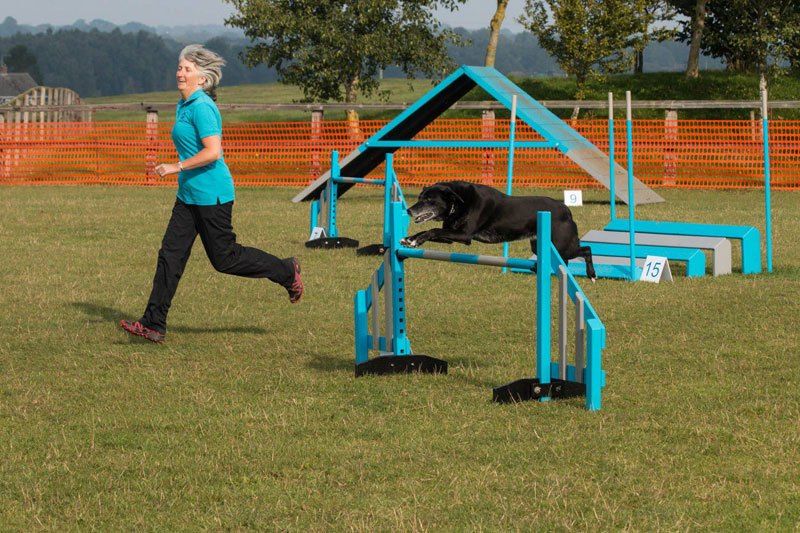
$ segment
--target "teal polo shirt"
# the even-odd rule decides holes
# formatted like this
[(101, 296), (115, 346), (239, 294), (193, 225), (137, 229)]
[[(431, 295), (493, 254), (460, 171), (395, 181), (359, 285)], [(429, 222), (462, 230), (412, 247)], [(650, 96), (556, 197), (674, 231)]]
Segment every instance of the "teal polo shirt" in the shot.
[[(180, 159), (185, 160), (195, 155), (203, 149), (202, 138), (214, 135), (222, 136), (222, 121), (221, 116), (213, 100), (202, 90), (197, 90), (186, 100), (182, 99), (177, 103), (176, 118), (171, 134)], [(186, 204), (199, 205), (214, 205), (234, 201), (234, 188), (232, 176), (223, 158), (220, 159), (205, 166), (182, 171), (179, 175), (177, 197)]]

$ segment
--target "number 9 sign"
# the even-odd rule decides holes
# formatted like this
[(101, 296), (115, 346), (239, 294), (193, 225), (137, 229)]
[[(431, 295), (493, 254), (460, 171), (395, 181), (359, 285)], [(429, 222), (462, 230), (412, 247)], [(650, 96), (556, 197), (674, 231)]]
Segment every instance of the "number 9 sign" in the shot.
[(568, 206), (582, 206), (582, 190), (564, 190), (564, 204)]

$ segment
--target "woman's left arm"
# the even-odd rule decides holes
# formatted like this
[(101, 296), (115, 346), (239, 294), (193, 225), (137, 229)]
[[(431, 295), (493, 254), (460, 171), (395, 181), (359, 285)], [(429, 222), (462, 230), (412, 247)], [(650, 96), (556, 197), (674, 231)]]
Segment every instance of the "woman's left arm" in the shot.
[(156, 167), (155, 170), (159, 176), (164, 176), (178, 173), (182, 170), (187, 170), (202, 167), (214, 162), (220, 159), (222, 155), (221, 140), (221, 136), (217, 135), (211, 135), (201, 139), (203, 147), (197, 154), (179, 163), (171, 164), (161, 164)]

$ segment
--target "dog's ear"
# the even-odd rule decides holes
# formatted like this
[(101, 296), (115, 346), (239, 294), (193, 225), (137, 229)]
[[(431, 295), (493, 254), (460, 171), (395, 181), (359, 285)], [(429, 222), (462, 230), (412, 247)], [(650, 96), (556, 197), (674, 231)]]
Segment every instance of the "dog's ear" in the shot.
[(443, 187), (443, 188), (447, 195), (451, 198), (453, 202), (462, 205), (466, 203), (459, 194), (451, 187)]

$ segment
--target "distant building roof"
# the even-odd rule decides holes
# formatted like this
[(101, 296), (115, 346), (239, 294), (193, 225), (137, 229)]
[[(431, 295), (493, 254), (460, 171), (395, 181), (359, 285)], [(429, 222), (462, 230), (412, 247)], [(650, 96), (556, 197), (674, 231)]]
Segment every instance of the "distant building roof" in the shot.
[(28, 73), (0, 73), (0, 98), (6, 99), (15, 97), (24, 92), (39, 85)]

